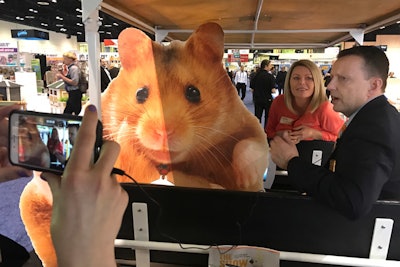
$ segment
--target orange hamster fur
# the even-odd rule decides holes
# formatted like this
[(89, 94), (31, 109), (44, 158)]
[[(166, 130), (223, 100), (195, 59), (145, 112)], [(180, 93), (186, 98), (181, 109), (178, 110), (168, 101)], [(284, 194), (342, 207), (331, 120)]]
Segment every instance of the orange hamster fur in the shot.
[[(262, 189), (262, 177), (267, 165), (268, 147), (265, 134), (257, 119), (249, 112), (240, 99), (223, 66), (222, 61), (224, 50), (224, 35), (220, 25), (213, 23), (208, 23), (200, 26), (186, 42), (173, 41), (167, 46), (152, 41), (143, 32), (132, 28), (126, 29), (120, 34), (118, 44), (122, 67), (117, 77), (112, 81), (102, 97), (104, 137), (118, 142), (121, 146), (121, 152), (116, 166), (135, 178), (139, 182), (150, 183), (161, 177), (156, 167), (160, 164), (166, 164), (171, 170), (167, 175), (168, 180), (176, 185), (196, 187), (220, 187), (228, 189), (256, 191)], [(130, 182), (125, 177), (119, 181)]]
[[(166, 164), (171, 170), (167, 175), (168, 180), (179, 186), (255, 191), (261, 190), (263, 174), (267, 166), (268, 146), (265, 134), (256, 117), (249, 112), (240, 99), (222, 64), (224, 45), (223, 31), (219, 25), (212, 23), (203, 24), (186, 42), (173, 41), (168, 47), (152, 41), (141, 31), (134, 29), (126, 29), (119, 35), (119, 50), (122, 67), (117, 77), (111, 83), (102, 96), (102, 106), (104, 137), (118, 142), (121, 146), (121, 153), (115, 166), (123, 170), (140, 182), (149, 183), (161, 177), (156, 167), (160, 164)], [(20, 201), (21, 215), (36, 252), (46, 267), (57, 267), (56, 258), (50, 236), (50, 223), (52, 196), (47, 184), (37, 176), (25, 187)], [(120, 175), (120, 182), (131, 182)]]

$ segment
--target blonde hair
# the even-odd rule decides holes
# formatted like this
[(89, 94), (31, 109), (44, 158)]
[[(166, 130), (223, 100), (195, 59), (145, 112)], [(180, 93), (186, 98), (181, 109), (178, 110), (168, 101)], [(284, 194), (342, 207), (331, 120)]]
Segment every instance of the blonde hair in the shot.
[(314, 84), (314, 91), (311, 97), (311, 101), (308, 108), (312, 114), (323, 102), (328, 100), (326, 95), (326, 91), (321, 71), (315, 63), (309, 60), (300, 60), (293, 63), (290, 68), (286, 77), (284, 87), (284, 100), (285, 104), (291, 112), (296, 113), (295, 109), (294, 111), (292, 100), (293, 101), (294, 97), (291, 91), (290, 84), (290, 79), (294, 69), (298, 66), (303, 66), (310, 70), (313, 78)]
[(69, 58), (73, 60), (76, 60), (77, 58), (76, 54), (73, 52), (67, 52), (63, 54), (63, 57), (65, 57)]

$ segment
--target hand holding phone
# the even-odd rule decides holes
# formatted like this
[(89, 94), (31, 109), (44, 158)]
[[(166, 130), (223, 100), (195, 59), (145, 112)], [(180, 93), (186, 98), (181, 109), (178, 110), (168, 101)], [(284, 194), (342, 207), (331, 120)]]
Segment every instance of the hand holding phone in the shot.
[[(42, 173), (41, 177), (48, 181), (53, 195), (53, 208), (51, 228), (51, 236), (57, 256), (57, 261), (60, 266), (89, 266), (115, 266), (114, 241), (121, 226), (122, 217), (128, 204), (128, 195), (111, 173), (120, 150), (119, 145), (111, 141), (105, 142), (101, 150), (101, 156), (97, 162), (93, 164), (90, 159), (92, 148), (97, 141), (93, 133), (96, 127), (96, 121), (97, 115), (94, 106), (89, 106), (85, 112), (83, 123), (75, 142), (76, 147), (62, 177), (49, 173)], [(98, 257), (100, 252), (103, 257)]]
[[(11, 164), (34, 170), (54, 172), (60, 174), (64, 171), (65, 166), (71, 154), (77, 133), (82, 121), (82, 117), (65, 114), (54, 114), (15, 110), (10, 114), (9, 123), (9, 157)], [(92, 160), (96, 162), (102, 141), (102, 124), (98, 122), (96, 134), (96, 141), (93, 153)]]

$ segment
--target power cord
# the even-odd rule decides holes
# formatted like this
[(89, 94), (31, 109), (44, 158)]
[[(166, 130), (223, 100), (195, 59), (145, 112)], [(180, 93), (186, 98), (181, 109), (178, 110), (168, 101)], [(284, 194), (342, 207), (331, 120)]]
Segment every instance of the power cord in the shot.
[[(232, 245), (228, 250), (221, 251), (220, 246), (216, 244), (210, 245), (206, 248), (198, 247), (184, 247), (180, 241), (173, 237), (165, 233), (161, 230), (160, 223), (163, 211), (162, 207), (159, 202), (154, 199), (134, 178), (122, 170), (117, 168), (113, 168), (111, 173), (119, 175), (128, 177), (131, 181), (137, 185), (140, 190), (144, 193), (146, 197), (152, 201), (158, 208), (158, 212), (156, 221), (156, 225), (157, 229), (161, 235), (175, 243), (179, 244), (180, 248), (184, 250), (187, 249), (191, 249), (208, 250), (213, 246), (217, 248), (220, 254), (224, 254), (228, 252), (237, 247), (237, 245)], [(251, 216), (258, 201), (258, 194), (256, 200), (250, 209), (250, 213), (244, 223), (244, 225)], [(241, 244), (242, 238), (242, 225), (240, 222), (236, 222), (238, 228), (240, 241)]]
[(137, 185), (140, 190), (144, 193), (146, 197), (152, 201), (158, 208), (158, 212), (156, 222), (156, 227), (160, 234), (173, 242), (178, 243), (181, 249), (191, 249), (195, 248), (196, 249), (207, 250), (213, 246), (211, 244), (208, 248), (194, 247), (184, 247), (180, 241), (173, 237), (167, 234), (166, 234), (162, 231), (160, 226), (161, 224), (160, 222), (162, 217), (163, 211), (162, 207), (159, 202), (154, 199), (135, 179), (124, 171), (120, 169), (116, 168), (113, 168), (112, 173), (113, 174), (115, 174), (128, 177), (131, 181)]

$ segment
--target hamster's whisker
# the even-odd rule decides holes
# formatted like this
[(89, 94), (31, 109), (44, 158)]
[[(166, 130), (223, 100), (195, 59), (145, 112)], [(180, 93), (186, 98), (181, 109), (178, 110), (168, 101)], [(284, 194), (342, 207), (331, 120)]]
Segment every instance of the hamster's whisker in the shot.
[[(205, 151), (208, 152), (207, 155), (211, 156), (215, 161), (219, 163), (220, 166), (224, 166), (225, 165), (221, 163), (224, 161), (230, 163), (230, 160), (224, 152), (216, 146), (207, 140), (207, 138), (199, 134), (196, 134), (197, 137), (203, 141), (199, 143), (201, 147), (206, 149), (196, 148), (195, 149), (195, 154), (198, 150), (199, 152), (196, 154), (203, 154), (205, 153), (201, 151)], [(210, 148), (212, 148), (222, 157), (220, 157), (214, 153), (213, 154)], [(206, 157), (204, 154), (205, 159), (208, 159), (209, 161), (210, 157)]]
[[(197, 148), (190, 150), (190, 153), (191, 157), (196, 159), (196, 164), (199, 165), (199, 168), (206, 170), (211, 168), (209, 167), (218, 164), (219, 168), (218, 167), (219, 171), (227, 172), (227, 168), (226, 167), (218, 156), (213, 153), (204, 153), (204, 150), (200, 151), (196, 151), (202, 149)], [(218, 179), (216, 179), (212, 182), (219, 184), (219, 183)], [(230, 162), (227, 163), (231, 164)], [(210, 178), (212, 177), (207, 177)]]
[(217, 133), (221, 135), (226, 138), (232, 139), (234, 141), (238, 141), (240, 140), (236, 137), (230, 134), (228, 134), (218, 129), (213, 128), (204, 126), (200, 126), (196, 125), (192, 127), (195, 129), (197, 128), (202, 129), (212, 131), (212, 132)]

